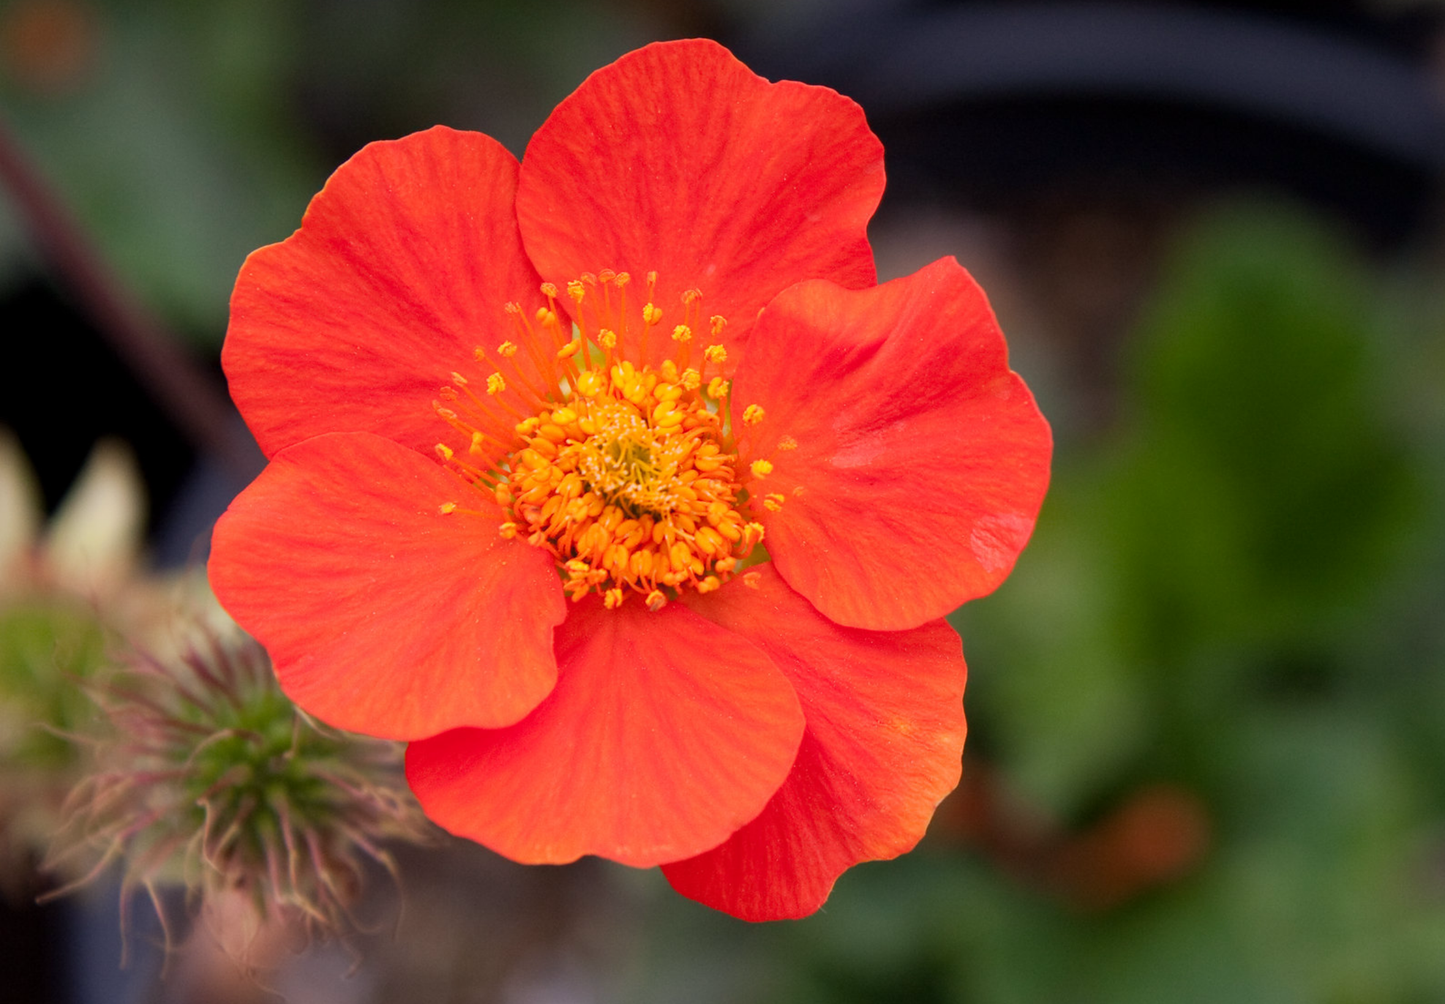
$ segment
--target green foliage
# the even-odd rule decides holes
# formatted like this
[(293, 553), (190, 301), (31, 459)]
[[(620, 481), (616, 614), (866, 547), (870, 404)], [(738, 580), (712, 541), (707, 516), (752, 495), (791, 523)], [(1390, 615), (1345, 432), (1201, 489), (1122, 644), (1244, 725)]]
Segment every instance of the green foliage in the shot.
[(72, 603), (35, 601), (17, 603), (0, 608), (0, 761), (14, 768), (62, 771), (74, 763), (76, 753), (72, 744), (55, 733), (75, 730), (94, 716), (93, 705), (79, 684), (92, 677), (105, 658), (106, 635), (94, 615)]

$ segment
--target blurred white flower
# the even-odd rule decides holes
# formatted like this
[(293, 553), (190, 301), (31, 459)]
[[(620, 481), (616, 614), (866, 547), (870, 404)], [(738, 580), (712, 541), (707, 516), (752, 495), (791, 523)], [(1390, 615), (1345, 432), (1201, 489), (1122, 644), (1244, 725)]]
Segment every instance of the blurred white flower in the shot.
[(17, 439), (8, 430), (0, 429), (0, 597), (18, 592), (59, 591), (99, 603), (116, 594), (138, 569), (147, 508), (145, 488), (132, 450), (113, 438), (99, 441), (53, 517), (42, 531), (43, 509), (35, 475)]

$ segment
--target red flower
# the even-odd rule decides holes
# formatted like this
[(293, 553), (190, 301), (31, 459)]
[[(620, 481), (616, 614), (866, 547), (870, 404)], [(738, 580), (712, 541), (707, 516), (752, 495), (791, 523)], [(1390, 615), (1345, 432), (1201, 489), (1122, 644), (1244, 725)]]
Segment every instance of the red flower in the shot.
[(332, 726), (409, 741), (408, 777), (429, 816), (445, 827), (522, 862), (568, 862), (586, 853), (663, 870), (682, 893), (747, 919), (801, 916), (816, 910), (846, 867), (909, 850), (959, 775), (965, 663), (943, 614), (1001, 582), (1028, 537), (1047, 482), (1049, 430), (1015, 373), (984, 295), (952, 258), (877, 287), (865, 227), (883, 189), (882, 150), (856, 105), (826, 88), (763, 81), (711, 41), (652, 44), (593, 74), (537, 131), (521, 164), (489, 137), (440, 128), (364, 148), (332, 176), (293, 237), (252, 254), (238, 278), (223, 359), (235, 400), (272, 463), (217, 524), (209, 573), (221, 602), (268, 647), (285, 691)]

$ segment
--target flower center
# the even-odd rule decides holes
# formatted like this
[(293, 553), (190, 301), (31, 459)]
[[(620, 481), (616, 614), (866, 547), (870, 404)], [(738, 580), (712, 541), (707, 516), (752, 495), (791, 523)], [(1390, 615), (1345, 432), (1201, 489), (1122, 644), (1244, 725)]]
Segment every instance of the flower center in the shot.
[[(508, 514), (500, 534), (549, 549), (557, 558), (565, 592), (577, 601), (595, 590), (612, 609), (636, 592), (655, 610), (687, 587), (707, 592), (721, 587), (762, 539), (763, 527), (745, 515), (746, 483), (766, 471), (741, 467), (733, 437), (722, 317), (713, 315), (705, 323), (713, 338), (693, 367), (692, 338), (702, 319), (701, 292), (692, 289), (682, 296), (682, 321), (663, 334), (662, 312), (653, 302), (656, 274), (648, 274), (648, 300), (635, 312), (627, 307), (628, 274), (605, 271), (567, 283), (571, 330), (557, 308), (558, 290), (550, 282), (542, 285), (549, 304), (529, 319), (517, 303), (506, 307), (517, 327), (516, 341), (503, 342), (493, 353), (477, 348), (473, 359), (487, 367), (485, 396), (472, 391), (470, 380), (456, 372), (434, 406), (438, 415), (466, 438), (466, 460), (448, 444), (438, 444), (438, 454), (476, 486), (490, 492)], [(656, 367), (649, 363), (648, 344), (670, 336), (670, 350)], [(742, 420), (751, 425), (762, 412), (750, 407)], [(443, 512), (460, 511), (448, 502)]]

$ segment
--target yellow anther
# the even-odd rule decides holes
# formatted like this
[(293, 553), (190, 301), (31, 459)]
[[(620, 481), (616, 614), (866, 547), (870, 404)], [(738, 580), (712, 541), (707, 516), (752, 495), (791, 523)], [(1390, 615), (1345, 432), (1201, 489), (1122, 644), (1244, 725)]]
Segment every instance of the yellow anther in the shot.
[[(537, 409), (513, 426), (519, 439), (508, 445), (494, 429), (504, 409), (468, 392), (467, 377), (458, 372), (435, 405), (477, 458), (459, 466), (505, 513), (499, 535), (545, 549), (557, 560), (565, 596), (577, 602), (596, 592), (606, 609), (616, 609), (636, 595), (658, 610), (679, 590), (720, 590), (762, 536), (762, 524), (749, 522), (745, 483), (748, 477), (729, 434), (762, 418), (760, 407), (728, 414), (729, 381), (704, 377), (710, 364), (719, 375), (729, 356), (719, 336), (726, 322), (719, 315), (709, 319), (712, 336), (695, 366), (684, 366), (686, 347), (672, 358), (624, 359), (617, 350), (628, 343), (621, 329), (639, 311), (631, 296), (597, 297), (596, 284), (625, 286), (629, 275), (604, 269), (563, 284), (542, 283), (547, 305), (535, 312), (544, 337), (564, 363), (554, 368), (542, 359), (541, 373), (522, 367), (504, 381), (499, 372), (486, 379), (490, 394), (508, 390), (506, 414), (527, 400)], [(690, 288), (681, 293), (683, 312), (665, 329), (683, 347), (705, 332), (701, 290)], [(663, 323), (655, 272), (637, 299), (646, 328)], [(515, 355), (521, 342), (504, 341), (494, 350), (475, 350), (483, 375)], [(587, 308), (587, 327), (571, 324), (557, 309), (559, 287), (573, 303)], [(538, 334), (520, 305), (507, 306), (523, 337)], [(587, 354), (589, 342), (602, 348), (605, 367)]]
[(466, 386), (469, 382), (464, 376), (454, 370), (450, 375), (452, 382), (458, 386)]
[(445, 515), (455, 512), (458, 507), (457, 503), (448, 501), (442, 504), (438, 508), (440, 513)]
[(798, 448), (798, 443), (796, 439), (791, 436), (784, 435), (780, 440), (777, 447), (781, 451), (793, 450)]
[(602, 391), (605, 385), (604, 377), (598, 371), (588, 370), (580, 374), (577, 381), (577, 387), (578, 393), (587, 398), (594, 398)]
[(781, 511), (782, 507), (781, 502), (770, 496), (764, 498), (763, 505), (768, 511), (775, 512)]
[(452, 459), (454, 454), (452, 449), (443, 443), (437, 443), (434, 450), (442, 461), (446, 462)]
[(628, 559), (628, 567), (633, 577), (640, 579), (648, 578), (652, 574), (654, 566), (654, 552), (650, 550), (642, 550), (631, 553)]
[(765, 417), (765, 410), (758, 405), (753, 404), (746, 407), (742, 416), (742, 420), (745, 425), (751, 426), (755, 426), (762, 422)]
[(765, 459), (760, 459), (752, 462), (750, 469), (753, 475), (757, 478), (763, 478), (772, 473), (774, 468), (772, 463)]
[(728, 548), (726, 541), (717, 531), (709, 527), (703, 527), (696, 530), (695, 541), (699, 549), (709, 555), (715, 555), (725, 552)]
[(505, 312), (516, 315), (520, 315), (523, 309), (520, 303), (515, 301), (508, 301), (504, 306)]
[(725, 317), (718, 315), (713, 315), (710, 319), (711, 334), (714, 338), (719, 337), (725, 328), (727, 323)]

